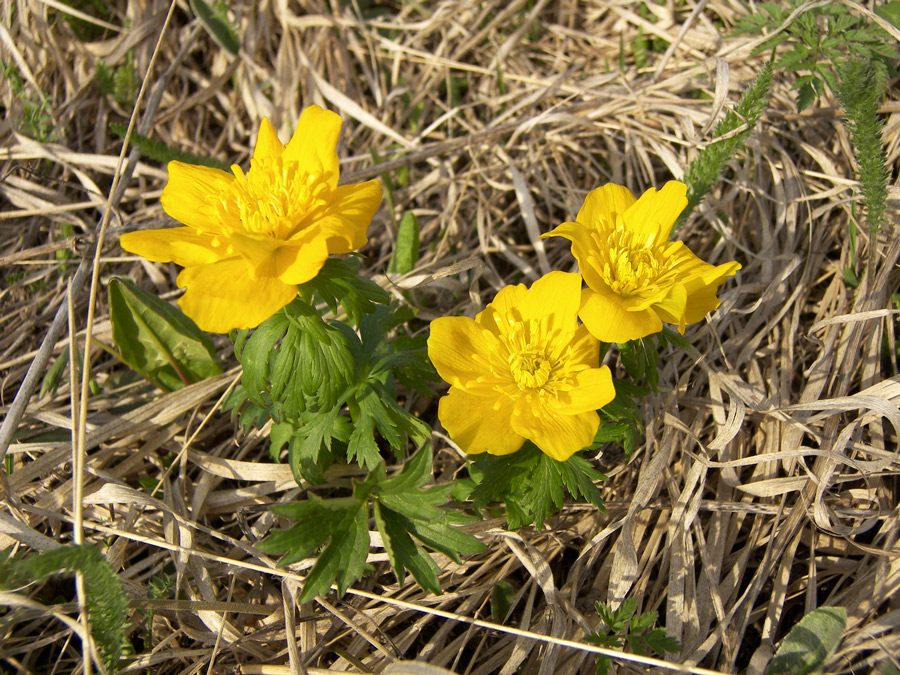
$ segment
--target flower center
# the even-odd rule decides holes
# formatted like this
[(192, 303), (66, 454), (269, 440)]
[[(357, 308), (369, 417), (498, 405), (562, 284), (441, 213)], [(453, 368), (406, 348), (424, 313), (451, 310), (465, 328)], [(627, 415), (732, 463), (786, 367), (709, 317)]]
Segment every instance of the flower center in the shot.
[(669, 266), (660, 249), (647, 244), (635, 241), (634, 232), (617, 228), (610, 232), (605, 243), (597, 242), (600, 259), (597, 269), (612, 291), (621, 295), (632, 295), (651, 285), (663, 274), (667, 271)]
[(531, 351), (513, 353), (509, 358), (509, 366), (515, 382), (520, 390), (535, 389), (542, 387), (547, 383), (551, 373), (551, 363), (542, 354)]
[(281, 241), (288, 240), (306, 226), (310, 215), (325, 208), (328, 202), (330, 190), (326, 176), (312, 174), (300, 168), (297, 162), (282, 162), (281, 158), (251, 159), (251, 168), (246, 174), (237, 166), (232, 167), (235, 178), (220, 205), (224, 222), (231, 224), (233, 229), (250, 234), (267, 235)]

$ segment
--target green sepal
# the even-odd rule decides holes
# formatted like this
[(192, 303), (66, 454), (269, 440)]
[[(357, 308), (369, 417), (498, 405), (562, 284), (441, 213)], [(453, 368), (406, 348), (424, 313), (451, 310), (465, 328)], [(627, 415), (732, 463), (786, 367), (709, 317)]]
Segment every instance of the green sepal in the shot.
[(557, 512), (563, 503), (564, 487), (573, 497), (583, 499), (600, 509), (604, 509), (601, 493), (592, 482), (606, 478), (593, 468), (588, 461), (576, 454), (564, 462), (559, 462), (540, 451), (533, 443), (526, 441), (520, 450), (509, 455), (499, 456), (479, 456), (470, 463), (470, 473), (477, 484), (470, 494), (476, 509), (481, 510), (490, 502), (505, 502), (508, 528), (513, 529), (532, 524), (540, 530), (547, 517)]
[(314, 293), (336, 314), (339, 306), (343, 309), (352, 324), (358, 326), (363, 316), (374, 311), (378, 305), (388, 305), (391, 297), (386, 291), (369, 279), (359, 276), (359, 260), (352, 256), (342, 258), (331, 257), (327, 260), (317, 276), (310, 281), (298, 287), (301, 297), (311, 298)]

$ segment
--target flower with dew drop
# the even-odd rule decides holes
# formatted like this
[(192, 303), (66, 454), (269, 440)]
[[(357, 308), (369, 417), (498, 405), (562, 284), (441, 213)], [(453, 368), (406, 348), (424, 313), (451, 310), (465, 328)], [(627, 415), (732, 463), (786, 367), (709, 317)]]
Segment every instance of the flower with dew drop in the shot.
[(342, 118), (315, 105), (304, 109), (292, 139), (284, 146), (266, 118), (262, 122), (248, 172), (233, 164), (231, 172), (173, 161), (168, 164), (169, 180), (160, 197), (164, 211), (185, 227), (127, 233), (119, 237), (122, 248), (156, 262), (174, 262), (184, 267), (177, 278), (177, 284), (187, 289), (178, 304), (203, 330), (224, 333), (236, 328), (254, 328), (297, 297), (297, 286), (316, 277), (329, 255), (347, 253), (365, 245), (367, 228), (381, 200), (382, 190), (378, 180), (338, 187), (339, 169), (336, 148)]
[(674, 223), (687, 204), (685, 184), (671, 180), (661, 190), (649, 189), (637, 200), (625, 186), (607, 184), (589, 193), (574, 222), (565, 222), (541, 238), (560, 236), (572, 241), (572, 251), (587, 286), (583, 291), (579, 316), (594, 336), (601, 341), (621, 343), (660, 332), (663, 320), (676, 325), (683, 335), (686, 325), (700, 321), (709, 312), (718, 307), (717, 290), (727, 277), (734, 275), (741, 266), (736, 261), (714, 266), (701, 260), (680, 241), (668, 241)]
[(592, 443), (600, 422), (596, 411), (611, 401), (615, 395), (609, 367), (599, 365), (599, 343), (577, 320), (582, 281), (580, 275), (555, 271), (536, 281), (528, 290), (523, 284), (504, 287), (474, 320), (464, 317), (445, 317), (432, 320), (427, 352), (440, 376), (451, 385), (448, 395), (440, 400), (438, 417), (450, 436), (466, 453), (511, 454), (529, 440), (554, 460), (563, 461)]

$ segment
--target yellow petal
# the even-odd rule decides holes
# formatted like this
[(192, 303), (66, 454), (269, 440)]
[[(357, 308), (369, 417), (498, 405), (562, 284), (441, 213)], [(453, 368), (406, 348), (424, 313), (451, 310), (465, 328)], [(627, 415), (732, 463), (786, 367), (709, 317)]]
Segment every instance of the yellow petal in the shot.
[(481, 377), (490, 375), (489, 368), (484, 365), (486, 357), (496, 349), (497, 341), (493, 335), (471, 319), (464, 317), (442, 317), (431, 321), (430, 334), (427, 343), (428, 355), (442, 379), (454, 386), (465, 387)]
[(599, 291), (608, 287), (603, 278), (598, 274), (596, 257), (594, 251), (598, 245), (595, 240), (596, 230), (580, 222), (564, 222), (553, 230), (542, 235), (541, 238), (560, 236), (572, 242), (572, 254), (578, 263), (580, 273), (589, 287)]
[(260, 127), (255, 148), (254, 147), (253, 159), (272, 158), (276, 158), (281, 156), (284, 150), (284, 146), (280, 141), (274, 128), (267, 118), (263, 118)]
[(688, 186), (677, 181), (668, 181), (659, 192), (654, 188), (648, 189), (623, 215), (624, 226), (636, 234), (639, 245), (659, 245), (667, 240), (672, 227), (687, 204), (686, 192)]
[(163, 208), (168, 215), (182, 223), (199, 231), (217, 233), (223, 229), (215, 205), (234, 180), (234, 176), (218, 169), (173, 161), (168, 164), (169, 179), (160, 198)]
[(581, 300), (582, 276), (577, 274), (553, 271), (539, 278), (518, 300), (518, 308), (521, 318), (526, 321), (533, 320), (539, 322), (546, 317), (547, 323), (546, 330), (550, 332), (558, 330), (570, 332), (575, 329), (577, 322), (577, 315)]
[(335, 113), (325, 110), (314, 104), (304, 109), (293, 136), (285, 148), (283, 158), (285, 162), (296, 162), (309, 173), (324, 176), (332, 188), (337, 186), (339, 174), (338, 157), (336, 147), (341, 127), (341, 117)]
[(685, 314), (688, 303), (688, 297), (687, 292), (683, 284), (676, 284), (669, 288), (667, 296), (660, 302), (653, 305), (652, 310), (664, 321), (675, 324), (679, 327), (679, 331), (683, 333), (686, 325)]
[(510, 454), (518, 450), (524, 442), (525, 438), (514, 431), (510, 423), (513, 407), (512, 402), (507, 399), (494, 400), (473, 394), (457, 388), (451, 388), (447, 396), (443, 397), (439, 402), (438, 417), (450, 436), (464, 452), (471, 454), (488, 453), (494, 455)]
[(218, 333), (226, 333), (233, 329), (255, 328), (296, 297), (296, 286), (285, 284), (275, 277), (266, 277), (254, 280), (251, 276), (251, 268), (241, 257), (236, 257), (209, 264), (185, 268), (178, 276), (177, 284), (188, 289), (178, 303), (186, 315), (193, 319), (202, 330)]
[(599, 342), (588, 330), (587, 326), (583, 324), (578, 326), (568, 346), (571, 348), (570, 366), (586, 366), (590, 368), (596, 368), (599, 364)]
[(258, 278), (262, 276), (274, 276), (273, 266), (275, 253), (281, 244), (277, 239), (267, 235), (239, 232), (235, 232), (230, 235), (229, 241), (235, 253), (239, 254), (246, 262), (252, 270), (253, 278)]
[(372, 180), (364, 183), (341, 186), (332, 191), (329, 203), (321, 218), (315, 223), (328, 241), (328, 249), (330, 254), (343, 254), (360, 248), (367, 243), (366, 231), (381, 201), (383, 188), (378, 180)]
[(517, 308), (525, 294), (527, 290), (524, 284), (508, 285), (501, 289), (487, 306), (475, 316), (475, 321), (496, 336), (506, 335), (510, 327), (509, 319), (517, 320)]
[(323, 238), (319, 237), (307, 243), (301, 244), (288, 243), (280, 247), (275, 254), (275, 273), (282, 282), (288, 284), (301, 284), (311, 280), (318, 274), (328, 257), (328, 250), (326, 242)]
[(599, 417), (595, 411), (575, 415), (555, 414), (547, 410), (539, 415), (523, 415), (512, 418), (513, 431), (529, 439), (546, 454), (558, 461), (565, 461), (575, 453), (591, 445), (599, 425)]
[(585, 289), (582, 295), (582, 306), (578, 314), (593, 336), (601, 341), (622, 343), (659, 332), (662, 328), (662, 322), (652, 309), (630, 312), (624, 306), (620, 297), (612, 293), (604, 294)]
[(632, 193), (624, 186), (609, 183), (591, 191), (587, 196), (576, 218), (577, 222), (592, 229), (604, 232), (608, 231), (615, 227), (618, 215), (625, 213), (636, 201)]
[[(613, 384), (611, 370), (606, 366), (581, 371), (574, 376), (571, 389), (559, 392), (558, 409), (560, 413), (571, 415), (585, 413), (598, 410), (615, 399), (615, 390)], [(555, 410), (557, 405), (552, 405)]]
[(178, 227), (176, 228), (130, 232), (120, 236), (120, 245), (125, 250), (155, 262), (174, 262), (182, 266), (206, 264), (225, 258), (225, 246), (213, 247), (213, 238), (209, 235), (199, 234), (190, 227)]
[(712, 268), (696, 281), (690, 280), (684, 283), (688, 294), (685, 313), (685, 320), (688, 325), (700, 321), (711, 311), (717, 308), (720, 304), (716, 295), (719, 288), (725, 281), (727, 277), (733, 276), (741, 267), (738, 262), (729, 262)]

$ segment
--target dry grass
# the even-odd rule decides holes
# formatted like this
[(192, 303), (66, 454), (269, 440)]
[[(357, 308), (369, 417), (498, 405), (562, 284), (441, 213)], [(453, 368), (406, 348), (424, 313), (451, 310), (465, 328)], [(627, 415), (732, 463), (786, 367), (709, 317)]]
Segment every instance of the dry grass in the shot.
[[(680, 235), (711, 263), (739, 259), (744, 269), (723, 288), (721, 309), (687, 332), (696, 350), (661, 357), (661, 381), (670, 391), (645, 400), (645, 440), (626, 466), (613, 447), (602, 458), (608, 515), (573, 504), (541, 532), (507, 533), (490, 521), (479, 530), (490, 551), (457, 565), (441, 558), (443, 596), (429, 596), (410, 583), (400, 589), (377, 548), (369, 559), (377, 569), (343, 597), (294, 605), (300, 574), (279, 569), (252, 545), (278, 523), (263, 506), (299, 494), (286, 467), (268, 463), (264, 433), (241, 434), (215, 407), (237, 372), (162, 396), (129, 379), (125, 366), (95, 347), (89, 368), (98, 390), (88, 398), (82, 499), (72, 506), (72, 389), (65, 380), (54, 394), (29, 396), (23, 415), (10, 408), (32, 362), (67, 349), (70, 330), (85, 334), (92, 259), (121, 144), (108, 123), (127, 123), (132, 108), (100, 92), (93, 79), (98, 62), (117, 69), (133, 62), (139, 83), (159, 42), (159, 54), (137, 115), (137, 128), (174, 148), (245, 163), (260, 119), (266, 115), (285, 138), (305, 105), (316, 103), (342, 112), (345, 181), (408, 169), (409, 186), (395, 191), (396, 218), (411, 209), (422, 223), (422, 258), (409, 279), (386, 280), (394, 229), (386, 206), (377, 215), (365, 253), (368, 274), (393, 289), (432, 279), (411, 294), (424, 318), (469, 311), (504, 285), (572, 266), (568, 246), (536, 237), (576, 213), (587, 190), (611, 180), (639, 191), (680, 175), (763, 61), (748, 57), (751, 39), (723, 37), (746, 9), (738, 0), (654, 4), (531, 0), (386, 4), (362, 12), (362, 1), (233, 3), (243, 51), (230, 61), (180, 1), (163, 35), (164, 1), (113, 2), (109, 22), (129, 29), (81, 32), (48, 0), (3, 1), (0, 54), (22, 74), (24, 94), (0, 81), (3, 211), (0, 215), (0, 405), (18, 423), (0, 485), (0, 546), (40, 551), (71, 539), (81, 516), (86, 540), (101, 546), (125, 583), (133, 604), (129, 633), (137, 653), (129, 672), (178, 673), (380, 672), (394, 660), (417, 659), (462, 673), (592, 673), (594, 657), (577, 644), (596, 624), (593, 602), (637, 597), (643, 611), (654, 609), (684, 649), (675, 662), (725, 672), (760, 672), (779, 640), (802, 615), (823, 604), (847, 607), (848, 633), (826, 672), (868, 672), (872, 663), (900, 653), (898, 459), (900, 385), (895, 352), (881, 352), (897, 338), (890, 296), (898, 291), (896, 201), (889, 202), (889, 224), (859, 246), (867, 272), (856, 290), (842, 281), (855, 196), (850, 145), (832, 100), (797, 116), (789, 81), (777, 76), (771, 105), (751, 143)], [(175, 268), (124, 256), (115, 239), (120, 231), (166, 224), (158, 199), (166, 174), (159, 164), (138, 158), (127, 165), (101, 248), (100, 274), (126, 274), (167, 298), (176, 295)], [(0, 623), (0, 672), (82, 672), (81, 645), (63, 623), (33, 614)], [(516, 604), (504, 627), (488, 626), (491, 590), (501, 578), (515, 586)], [(895, 172), (900, 151), (897, 89), (887, 105), (886, 149)], [(648, 67), (635, 69), (629, 46), (639, 31), (660, 41)], [(435, 434), (436, 475), (449, 477), (461, 467), (460, 457)], [(90, 322), (94, 339), (111, 344), (105, 293), (100, 290)], [(46, 603), (75, 598), (67, 585), (22, 590)], [(165, 573), (173, 579), (172, 595), (154, 602), (147, 598)], [(35, 106), (42, 139), (23, 134)], [(418, 401), (426, 420), (434, 424), (435, 401)], [(141, 486), (145, 479), (162, 481), (155, 496)], [(67, 328), (67, 288), (75, 308)], [(618, 672), (642, 672), (643, 666), (621, 665)], [(388, 163), (374, 168), (372, 149)]]

